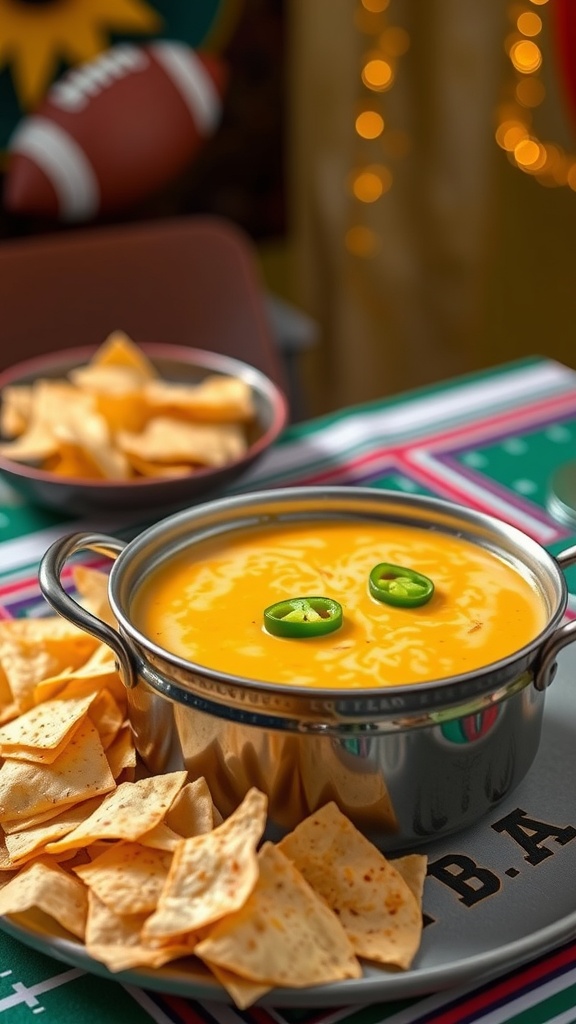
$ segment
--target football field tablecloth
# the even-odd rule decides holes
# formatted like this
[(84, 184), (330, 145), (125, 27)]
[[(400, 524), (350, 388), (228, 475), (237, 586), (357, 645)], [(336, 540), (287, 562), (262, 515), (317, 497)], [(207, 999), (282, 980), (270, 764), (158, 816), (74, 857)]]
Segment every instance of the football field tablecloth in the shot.
[[(551, 360), (534, 358), (342, 411), (289, 427), (274, 447), (230, 493), (296, 485), (358, 485), (438, 496), (494, 515), (524, 531), (554, 554), (576, 542), (572, 531), (551, 518), (546, 507), (550, 476), (557, 467), (576, 457), (576, 372)], [(488, 1024), (566, 1024), (576, 1020), (576, 942), (571, 941), (480, 986), (468, 984), (434, 994), (364, 1006), (282, 1009), (258, 1006), (241, 1012), (224, 1003), (209, 1003), (153, 993), (105, 979), (45, 956), (0, 931), (0, 1020), (16, 1024), (36, 1018), (61, 1024), (83, 1022), (200, 1022), (272, 1024), (375, 1024), (381, 1020), (393, 1024), (458, 1024), (480, 1020)], [(0, 616), (35, 616), (49, 613), (37, 586), (38, 563), (49, 544), (60, 535), (91, 528), (129, 538), (150, 523), (120, 516), (88, 522), (29, 507), (4, 484), (0, 484)], [(576, 612), (576, 572), (566, 574), (574, 598), (570, 600)], [(575, 847), (568, 842), (554, 862)], [(565, 880), (572, 888), (576, 871)]]

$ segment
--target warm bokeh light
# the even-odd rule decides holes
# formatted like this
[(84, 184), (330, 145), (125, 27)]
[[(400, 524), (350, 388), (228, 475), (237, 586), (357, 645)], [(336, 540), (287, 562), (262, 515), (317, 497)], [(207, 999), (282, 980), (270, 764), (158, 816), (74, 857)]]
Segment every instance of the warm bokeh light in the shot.
[(368, 139), (374, 139), (379, 137), (382, 133), (384, 129), (384, 119), (378, 112), (371, 110), (366, 110), (359, 114), (355, 123), (356, 132), (363, 138)]
[(521, 40), (514, 43), (510, 49), (510, 58), (516, 70), (523, 74), (530, 74), (539, 69), (542, 63), (542, 54), (539, 47), (532, 40)]
[(390, 171), (385, 165), (372, 165), (356, 172), (352, 175), (351, 186), (355, 198), (364, 203), (371, 203), (375, 202), (391, 187), (392, 181), (392, 176)]
[(350, 228), (345, 235), (345, 244), (347, 249), (352, 255), (365, 258), (369, 258), (375, 256), (379, 250), (380, 246), (380, 241), (376, 233), (368, 227), (357, 225)]
[(528, 37), (535, 37), (542, 31), (542, 20), (540, 16), (534, 12), (525, 11), (517, 18), (517, 26), (519, 31), (524, 35)]
[(410, 46), (410, 37), (407, 31), (400, 27), (394, 26), (390, 26), (383, 31), (379, 37), (380, 46), (385, 53), (392, 57), (399, 57), (404, 55), (408, 50)]
[[(394, 85), (401, 58), (410, 48), (410, 36), (404, 28), (389, 24), (387, 12), (391, 0), (358, 0), (354, 6), (354, 23), (356, 31), (370, 37), (370, 42), (364, 53), (359, 69), (359, 80), (369, 93), (361, 100), (354, 119), (357, 152), (355, 169), (351, 171), (346, 184), (350, 195), (356, 204), (377, 204), (393, 186), (394, 161), (405, 157), (411, 148), (411, 138), (408, 132), (396, 125), (388, 123), (385, 94)], [(366, 258), (376, 255), (381, 243), (379, 233), (362, 224), (361, 206), (351, 204), (350, 217), (351, 225), (345, 235), (345, 247), (351, 255)], [(382, 160), (391, 161), (391, 168), (386, 164)]]
[(566, 181), (567, 179), (567, 184), (572, 190), (576, 191), (576, 161), (570, 165), (570, 166), (567, 172)]
[(526, 139), (528, 133), (525, 126), (518, 120), (502, 121), (498, 126), (495, 137), (498, 144), (501, 148), (509, 152), (513, 152), (520, 143)]
[(546, 151), (543, 145), (536, 140), (531, 138), (527, 138), (518, 143), (514, 150), (514, 159), (520, 168), (532, 173), (543, 169), (546, 162)]
[(362, 70), (362, 80), (367, 87), (376, 91), (382, 91), (388, 89), (391, 85), (393, 81), (393, 70), (389, 62), (381, 58), (377, 57), (367, 61)]
[(518, 32), (514, 31), (505, 37), (504, 42), (504, 50), (509, 57), (512, 46), (516, 44), (520, 39)]
[(552, 187), (566, 185), (568, 172), (570, 164), (562, 147), (548, 143), (544, 146), (546, 153), (546, 161), (543, 172), (547, 179), (544, 183), (548, 184)]
[(382, 13), (388, 8), (390, 0), (361, 0), (362, 6), (368, 11), (372, 13)]
[(515, 94), (518, 102), (523, 106), (529, 108), (534, 108), (540, 105), (544, 101), (546, 94), (545, 84), (540, 79), (530, 76), (522, 78), (516, 85)]
[(544, 8), (549, 0), (509, 0), (507, 17), (514, 30), (505, 38), (505, 49), (513, 70), (513, 81), (506, 86), (507, 100), (497, 108), (495, 137), (499, 146), (508, 153), (510, 161), (523, 171), (533, 176), (542, 185), (550, 188), (567, 185), (576, 192), (576, 155), (567, 154), (561, 146), (538, 138), (533, 126), (534, 112), (547, 98), (546, 88), (541, 76), (543, 57), (541, 49), (533, 40), (545, 27), (541, 14), (535, 11), (534, 7)]

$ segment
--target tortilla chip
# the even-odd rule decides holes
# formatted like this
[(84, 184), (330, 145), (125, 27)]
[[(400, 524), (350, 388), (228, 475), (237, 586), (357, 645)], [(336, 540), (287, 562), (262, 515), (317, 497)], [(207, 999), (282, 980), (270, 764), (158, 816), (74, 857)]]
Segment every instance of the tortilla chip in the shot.
[(187, 783), (179, 793), (166, 814), (165, 823), (181, 837), (186, 838), (206, 833), (212, 830), (215, 824), (212, 797), (206, 780), (202, 776), (193, 782)]
[(172, 857), (171, 853), (154, 849), (130, 842), (120, 842), (112, 845), (90, 863), (73, 869), (77, 876), (98, 896), (99, 900), (107, 904), (118, 914), (148, 914), (155, 910), (161, 892), (166, 880)]
[(150, 830), (142, 834), (139, 838), (139, 843), (144, 846), (167, 852), (174, 852), (182, 838), (163, 821)]
[(132, 367), (113, 365), (98, 365), (94, 362), (72, 369), (69, 373), (69, 378), (80, 390), (84, 390), (94, 395), (101, 393), (122, 398), (133, 395), (138, 395), (141, 384), (141, 379), (137, 371)]
[(113, 436), (118, 429), (141, 430), (148, 417), (148, 410), (142, 395), (143, 379), (135, 368), (131, 367), (112, 365), (99, 366), (91, 364), (71, 370), (69, 375), (78, 388), (92, 395), (95, 410), (105, 421)]
[(79, 938), (84, 939), (88, 904), (87, 892), (81, 882), (55, 864), (38, 860), (26, 866), (0, 889), (0, 915), (17, 914), (35, 908), (55, 919), (61, 925)]
[(2, 390), (2, 401), (0, 405), (0, 433), (6, 438), (13, 438), (25, 432), (29, 422), (32, 410), (32, 385), (18, 384), (5, 386)]
[(58, 814), (43, 820), (40, 815), (35, 821), (18, 823), (17, 829), (11, 832), (6, 831), (5, 836), (6, 849), (12, 862), (18, 864), (41, 852), (47, 844), (69, 833), (73, 829), (98, 807), (104, 797), (98, 796), (66, 808)]
[(9, 878), (13, 877), (19, 868), (20, 865), (14, 864), (8, 850), (3, 836), (0, 833), (0, 880), (3, 882), (6, 877)]
[(64, 838), (48, 845), (47, 851), (53, 855), (64, 850), (82, 847), (98, 839), (121, 839), (134, 841), (161, 821), (170, 805), (186, 780), (186, 771), (178, 771), (160, 776), (154, 776), (131, 782), (123, 783), (110, 792), (95, 812)]
[(120, 706), (124, 707), (126, 703), (126, 689), (119, 675), (114, 656), (110, 649), (102, 644), (90, 656), (83, 665), (75, 669), (65, 669), (61, 672), (38, 681), (34, 687), (33, 698), (36, 704), (57, 696), (62, 698), (79, 697), (84, 694), (97, 693), (106, 688)]
[[(108, 574), (100, 570), (81, 565), (73, 565), (72, 570), (72, 577), (75, 588), (77, 590), (79, 603), (97, 617), (111, 625), (116, 627), (117, 623), (110, 606), (108, 594)], [(107, 649), (112, 656), (111, 652)]]
[(412, 892), (419, 905), (422, 906), (425, 879), (426, 879), (428, 860), (427, 855), (421, 854), (410, 854), (400, 857), (396, 857), (390, 862), (395, 869), (402, 877)]
[(420, 944), (423, 924), (421, 908), (412, 891), (400, 874), (376, 847), (362, 835), (334, 803), (329, 803), (310, 816), (279, 842), (279, 847), (291, 860), (309, 883), (338, 916), (358, 956), (408, 969)]
[(125, 717), (124, 708), (117, 703), (109, 690), (103, 687), (93, 698), (88, 711), (88, 716), (98, 730), (104, 751), (106, 751), (115, 739), (124, 723)]
[(85, 939), (87, 954), (106, 965), (111, 972), (118, 972), (137, 967), (146, 967), (157, 968), (170, 961), (191, 953), (191, 947), (187, 943), (179, 944), (172, 944), (156, 949), (144, 945), (141, 940), (141, 931), (146, 915), (142, 914), (126, 915), (117, 914), (110, 906), (100, 901), (94, 892), (88, 890), (88, 916)]
[(0, 823), (25, 819), (50, 810), (58, 811), (66, 806), (112, 790), (115, 784), (98, 734), (92, 723), (85, 719), (80, 724), (61, 754), (49, 765), (20, 761), (7, 758), (0, 769)]
[(222, 466), (243, 456), (247, 449), (247, 442), (243, 429), (236, 424), (219, 424), (187, 423), (174, 418), (160, 416), (149, 421), (142, 433), (131, 433), (127, 431), (119, 431), (117, 437), (118, 447), (129, 457), (133, 456), (161, 464), (187, 463), (193, 465), (216, 467)]
[(38, 681), (57, 672), (70, 667), (67, 663), (63, 664), (58, 652), (34, 641), (15, 639), (0, 641), (0, 666), (4, 675), (7, 680), (16, 706), (20, 712), (24, 712), (34, 705), (34, 690)]
[(94, 410), (94, 405), (91, 396), (81, 392), (69, 381), (62, 379), (45, 379), (39, 378), (32, 384), (32, 407), (31, 426), (36, 423), (45, 427), (50, 431), (56, 425), (66, 421), (70, 412), (76, 417), (83, 414), (90, 415)]
[(98, 412), (105, 419), (112, 434), (116, 434), (119, 429), (126, 429), (132, 431), (140, 431), (144, 426), (149, 416), (148, 410), (143, 400), (140, 388), (135, 390), (127, 388), (125, 390), (114, 393), (103, 390), (96, 391), (94, 395), (95, 405)]
[(202, 422), (232, 422), (243, 423), (251, 421), (256, 416), (250, 386), (242, 378), (214, 375), (208, 376), (197, 384), (178, 384), (158, 379), (148, 382), (144, 389), (144, 398), (156, 415), (175, 415)]
[(219, 826), (210, 832), (181, 840), (176, 848), (168, 877), (156, 910), (143, 926), (143, 939), (150, 944), (163, 944), (200, 929), (242, 906), (255, 884), (258, 876), (256, 847), (263, 833), (266, 822), (267, 799), (261, 792), (254, 789), (249, 791), (239, 807)]
[(155, 462), (138, 457), (134, 452), (130, 452), (127, 456), (133, 469), (141, 476), (146, 477), (158, 477), (171, 478), (190, 474), (193, 469), (190, 463), (163, 463)]
[(58, 616), (50, 616), (45, 618), (12, 619), (0, 621), (0, 676), (7, 680), (16, 709), (21, 713), (31, 708), (35, 704), (34, 693), (37, 683), (50, 676), (68, 670), (73, 670), (83, 664), (94, 650), (98, 642), (95, 638)]
[(62, 380), (40, 379), (32, 384), (30, 396), (30, 413), (26, 429), (13, 440), (0, 445), (0, 454), (18, 461), (34, 464), (41, 463), (58, 452), (58, 444), (53, 428), (64, 421), (72, 407), (80, 404), (84, 413), (88, 414), (92, 404), (90, 398), (81, 394), (68, 382)]
[(55, 438), (41, 427), (28, 430), (13, 441), (0, 443), (0, 456), (31, 466), (40, 466), (47, 460), (58, 453), (58, 444)]
[(200, 778), (193, 783), (187, 783), (176, 797), (166, 814), (164, 820), (140, 837), (139, 842), (144, 845), (167, 851), (174, 851), (181, 839), (208, 832), (223, 820), (219, 817), (215, 820), (215, 809), (211, 802), (211, 796), (204, 779)]
[(90, 695), (75, 699), (48, 701), (32, 708), (11, 722), (0, 728), (0, 755), (13, 758), (36, 760), (40, 760), (47, 764), (53, 762), (70, 738), (72, 733), (87, 713), (90, 705), (95, 700), (95, 695)]
[(44, 468), (56, 475), (71, 478), (89, 480), (104, 480), (105, 476), (97, 462), (75, 441), (71, 440), (68, 435), (61, 434), (58, 440), (58, 449), (50, 459), (45, 462)]
[(80, 459), (85, 460), (87, 466), (93, 467), (95, 475), (105, 479), (122, 481), (130, 478), (132, 474), (129, 463), (122, 451), (115, 446), (108, 426), (103, 416), (95, 411), (89, 413), (72, 408), (68, 409), (66, 417), (53, 426), (54, 435), (63, 454), (67, 453), (71, 457), (75, 455)]
[[(75, 804), (68, 804), (62, 808), (57, 805), (52, 807), (45, 811), (30, 815), (32, 816), (13, 819), (3, 822), (2, 827), (5, 835), (16, 834), (30, 829), (34, 829), (45, 823), (52, 822), (58, 817), (66, 812), (72, 812), (77, 805)], [(83, 806), (92, 799), (98, 801), (102, 799), (104, 795), (94, 798), (89, 798), (85, 801), (79, 801)]]
[(279, 986), (304, 987), (360, 977), (362, 972), (351, 943), (336, 915), (305, 881), (289, 859), (273, 843), (265, 843), (258, 855), (259, 875), (252, 892), (242, 906), (214, 925), (207, 937), (202, 939), (195, 948), (196, 955), (209, 965), (214, 965), (253, 982), (274, 987)]
[(14, 700), (7, 676), (0, 662), (0, 726), (16, 717), (19, 712), (18, 706)]
[(86, 657), (99, 646), (100, 642), (80, 628), (59, 615), (50, 615), (36, 618), (26, 617), (0, 620), (0, 642), (11, 639), (27, 640), (35, 642), (56, 645), (63, 643), (68, 644), (78, 652), (75, 659), (75, 664), (81, 664), (80, 657)]
[(238, 1009), (246, 1009), (254, 1004), (257, 1000), (270, 991), (270, 986), (255, 983), (211, 963), (210, 970), (216, 979), (229, 994)]
[(135, 769), (137, 761), (133, 735), (130, 727), (127, 723), (120, 730), (115, 737), (113, 741), (106, 749), (106, 754), (113, 777), (118, 780), (121, 774), (131, 769)]
[(88, 365), (94, 368), (111, 367), (123, 367), (129, 370), (142, 381), (151, 380), (157, 376), (156, 370), (151, 362), (141, 349), (137, 346), (125, 332), (116, 330), (108, 336), (92, 357)]

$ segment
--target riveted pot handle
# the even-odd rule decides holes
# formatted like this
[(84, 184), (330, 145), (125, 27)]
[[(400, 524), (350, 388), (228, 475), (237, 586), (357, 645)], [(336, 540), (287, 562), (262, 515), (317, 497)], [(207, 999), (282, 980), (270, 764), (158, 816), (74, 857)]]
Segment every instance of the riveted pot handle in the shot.
[[(537, 664), (535, 670), (534, 683), (536, 690), (545, 690), (553, 680), (556, 669), (556, 659), (561, 650), (576, 639), (576, 619), (564, 624), (549, 637), (543, 644), (539, 652)], [(576, 546), (571, 546), (556, 555), (555, 558), (561, 569), (566, 569), (576, 563)]]
[(123, 541), (99, 533), (77, 533), (58, 539), (48, 548), (40, 563), (38, 576), (40, 588), (47, 602), (62, 616), (80, 628), (94, 636), (112, 649), (118, 660), (120, 674), (125, 686), (130, 688), (135, 685), (137, 678), (132, 658), (119, 633), (106, 623), (84, 608), (66, 592), (61, 581), (62, 572), (67, 561), (78, 551), (88, 549), (113, 558), (117, 557), (126, 545)]

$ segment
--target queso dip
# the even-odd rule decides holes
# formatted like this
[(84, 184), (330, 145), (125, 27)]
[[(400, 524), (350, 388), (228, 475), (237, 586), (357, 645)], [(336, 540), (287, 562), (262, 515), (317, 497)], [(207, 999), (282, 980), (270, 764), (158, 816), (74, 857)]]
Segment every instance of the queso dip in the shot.
[[(546, 609), (531, 580), (495, 554), (457, 536), (391, 523), (314, 522), (265, 526), (190, 546), (150, 574), (136, 592), (131, 616), (138, 630), (165, 650), (206, 667), (255, 680), (312, 687), (377, 687), (424, 682), (472, 671), (512, 654), (534, 639), (545, 626)], [(263, 609), (276, 602), (312, 594), (332, 598), (343, 606), (343, 626), (335, 632), (312, 638), (283, 638), (269, 634), (263, 626)], [(369, 594), (368, 579), (372, 567), (384, 561), (416, 570), (433, 580), (436, 592), (427, 604), (414, 608), (394, 607), (375, 599)]]

